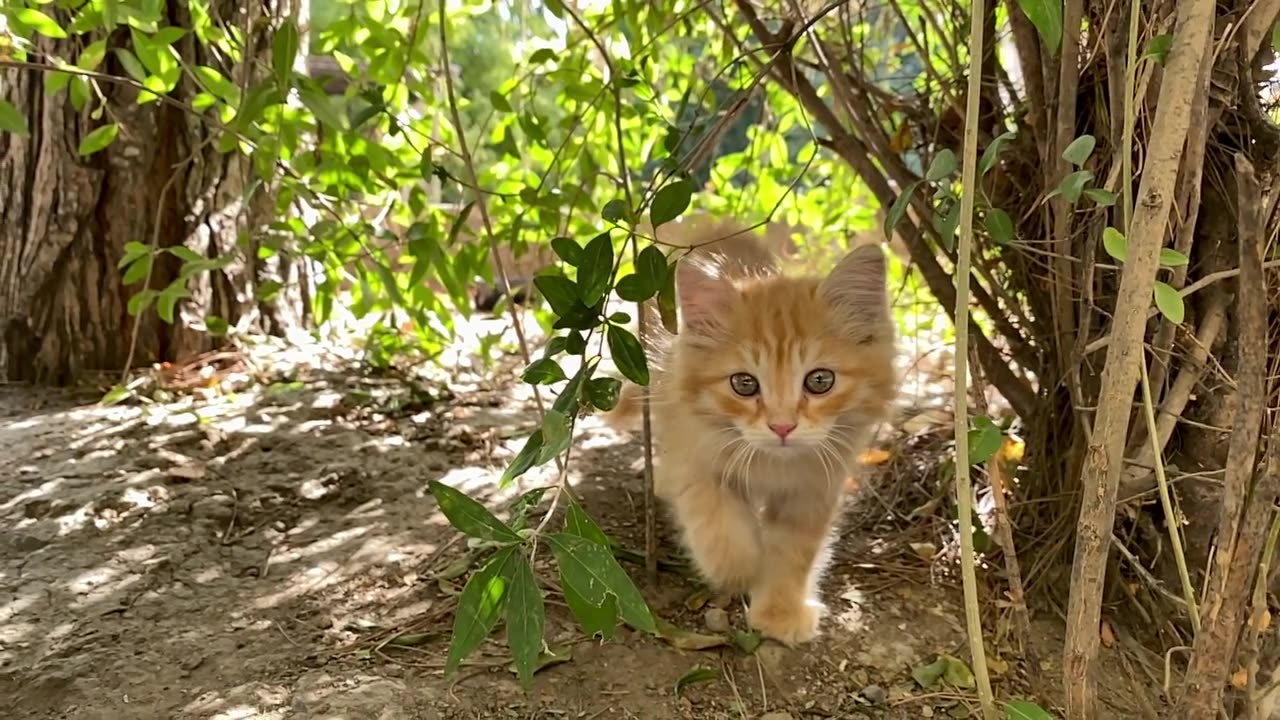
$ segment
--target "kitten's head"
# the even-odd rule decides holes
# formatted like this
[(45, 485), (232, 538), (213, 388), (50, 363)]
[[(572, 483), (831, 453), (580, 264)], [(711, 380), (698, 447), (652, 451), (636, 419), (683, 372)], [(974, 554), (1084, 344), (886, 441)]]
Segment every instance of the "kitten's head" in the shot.
[(894, 330), (887, 303), (885, 256), (878, 245), (855, 248), (824, 278), (791, 278), (775, 275), (735, 279), (712, 261), (682, 262), (677, 271), (677, 291), (683, 326), (676, 342), (675, 382), (688, 407), (733, 439), (740, 439), (757, 449), (773, 453), (813, 452), (822, 445), (845, 456), (854, 450), (848, 443), (885, 413), (897, 389), (894, 365)]

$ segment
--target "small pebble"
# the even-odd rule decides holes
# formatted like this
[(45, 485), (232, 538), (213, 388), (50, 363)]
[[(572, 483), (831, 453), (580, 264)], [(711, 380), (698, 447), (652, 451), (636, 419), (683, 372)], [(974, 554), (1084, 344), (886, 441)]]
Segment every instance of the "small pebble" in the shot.
[(862, 696), (868, 701), (874, 705), (880, 705), (885, 703), (887, 699), (887, 693), (883, 687), (873, 684), (865, 687), (861, 692)]
[(729, 631), (731, 627), (727, 613), (722, 609), (713, 607), (706, 610), (704, 617), (704, 621), (706, 626), (710, 631), (718, 633), (724, 633)]

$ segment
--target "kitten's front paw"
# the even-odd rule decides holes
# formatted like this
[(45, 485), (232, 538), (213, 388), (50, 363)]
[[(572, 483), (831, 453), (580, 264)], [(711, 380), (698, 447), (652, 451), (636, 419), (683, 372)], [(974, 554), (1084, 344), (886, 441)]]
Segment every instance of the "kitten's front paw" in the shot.
[(815, 638), (818, 634), (820, 621), (825, 611), (821, 603), (813, 598), (802, 602), (784, 603), (766, 601), (752, 604), (748, 614), (749, 624), (765, 636), (791, 646), (807, 642)]

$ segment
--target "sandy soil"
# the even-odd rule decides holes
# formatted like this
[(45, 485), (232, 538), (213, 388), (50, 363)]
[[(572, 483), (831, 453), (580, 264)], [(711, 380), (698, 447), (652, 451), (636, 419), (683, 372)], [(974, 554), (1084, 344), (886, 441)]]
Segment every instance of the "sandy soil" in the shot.
[[(507, 667), (501, 628), (459, 674), (446, 678), (442, 671), (456, 596), (465, 580), (467, 543), (444, 521), (426, 487), (431, 479), (454, 485), (500, 510), (518, 492), (550, 481), (536, 472), (508, 493), (495, 492), (495, 481), (536, 417), (510, 358), (490, 373), (500, 381), (454, 380), (449, 391), (406, 392), (403, 383), (320, 369), (332, 363), (286, 361), (236, 392), (178, 393), (150, 405), (95, 406), (93, 395), (50, 394), (0, 385), (0, 704), (6, 718), (334, 718), (849, 718), (968, 717), (975, 703), (969, 693), (919, 687), (910, 672), (942, 652), (967, 658), (958, 591), (918, 557), (914, 569), (887, 571), (867, 554), (877, 538), (845, 537), (824, 589), (832, 614), (818, 643), (793, 651), (767, 643), (751, 654), (734, 647), (682, 651), (668, 641), (620, 628), (613, 641), (585, 641), (556, 593), (548, 592), (547, 643), (572, 659), (543, 669), (527, 694)], [(588, 511), (628, 548), (643, 548), (638, 444), (587, 420), (577, 439), (571, 478)], [(691, 600), (699, 586), (681, 573), (663, 572), (656, 583), (645, 582), (640, 566), (628, 565), (656, 614), (682, 628), (705, 633), (723, 618)], [(1019, 693), (1017, 662), (995, 678), (1002, 697)], [(712, 679), (676, 688), (678, 680), (699, 666), (714, 671)], [(664, 553), (679, 554), (664, 523)], [(729, 621), (743, 628), (741, 608), (729, 608)]]

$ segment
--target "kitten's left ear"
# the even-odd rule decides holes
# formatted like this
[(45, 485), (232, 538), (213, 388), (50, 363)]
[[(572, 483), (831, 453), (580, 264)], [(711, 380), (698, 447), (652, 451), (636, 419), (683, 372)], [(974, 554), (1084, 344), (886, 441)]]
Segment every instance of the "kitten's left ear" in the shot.
[(883, 248), (878, 243), (859, 246), (850, 251), (836, 266), (820, 286), (822, 294), (838, 313), (849, 331), (861, 345), (890, 340), (894, 331), (889, 312), (887, 292), (887, 264)]

